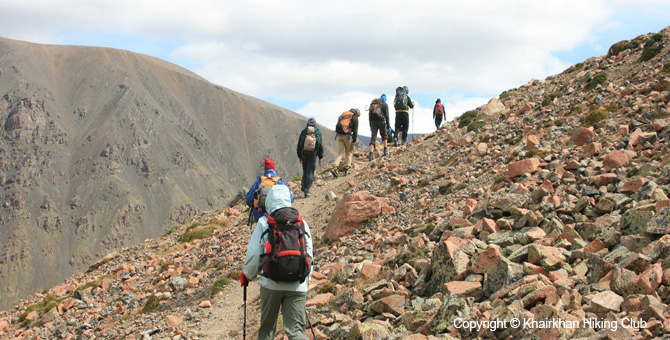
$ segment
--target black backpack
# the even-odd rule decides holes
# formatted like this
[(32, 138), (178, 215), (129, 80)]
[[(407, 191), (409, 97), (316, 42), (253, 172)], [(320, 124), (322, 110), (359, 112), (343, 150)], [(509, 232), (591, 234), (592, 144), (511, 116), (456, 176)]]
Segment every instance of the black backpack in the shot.
[(407, 104), (407, 98), (408, 94), (407, 93), (403, 87), (397, 87), (396, 90), (396, 94), (394, 100), (394, 108), (397, 110), (403, 110), (407, 111), (409, 108)]
[(267, 232), (268, 236), (268, 241), (264, 243), (265, 253), (262, 257), (262, 262), (263, 276), (279, 282), (304, 282), (310, 271), (311, 264), (306, 245), (306, 237), (312, 237), (306, 232), (302, 217), (297, 210), (291, 207), (285, 207), (277, 210), (268, 216), (268, 229), (262, 234), (262, 239)]

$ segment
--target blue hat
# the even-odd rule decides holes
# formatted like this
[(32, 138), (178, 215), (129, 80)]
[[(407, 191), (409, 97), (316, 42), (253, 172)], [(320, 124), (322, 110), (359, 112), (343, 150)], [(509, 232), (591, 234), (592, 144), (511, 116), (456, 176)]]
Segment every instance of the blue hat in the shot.
[(382, 94), (380, 98), (385, 102), (387, 98), (386, 95), (387, 94)]
[(312, 117), (310, 117), (307, 122), (307, 126), (315, 126), (316, 124), (316, 119)]

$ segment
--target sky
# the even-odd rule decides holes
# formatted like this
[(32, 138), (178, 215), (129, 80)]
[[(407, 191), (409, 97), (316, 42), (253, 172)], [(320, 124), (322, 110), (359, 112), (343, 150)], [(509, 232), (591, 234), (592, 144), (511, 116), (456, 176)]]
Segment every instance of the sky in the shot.
[(184, 67), (218, 85), (259, 98), (309, 117), (315, 117), (319, 123), (334, 130), (339, 114), (351, 108), (363, 110), (359, 135), (370, 135), (366, 109), (373, 98), (387, 94), (392, 124), (395, 118), (392, 102), (396, 86), (407, 86), (416, 106), (411, 114), (410, 133), (427, 133), (435, 130), (432, 111), (436, 98), (440, 98), (446, 109), (446, 119), (451, 120), (486, 103), (503, 92), (523, 85), (532, 79), (545, 79), (591, 57), (604, 55), (612, 44), (648, 33), (655, 33), (670, 25), (670, 0), (574, 0), (552, 1), (522, 0), (418, 0), (410, 1), (344, 0), (332, 1), (286, 0), (195, 0), (185, 1), (163, 0), (0, 0), (0, 37), (46, 44), (111, 47), (154, 56)]

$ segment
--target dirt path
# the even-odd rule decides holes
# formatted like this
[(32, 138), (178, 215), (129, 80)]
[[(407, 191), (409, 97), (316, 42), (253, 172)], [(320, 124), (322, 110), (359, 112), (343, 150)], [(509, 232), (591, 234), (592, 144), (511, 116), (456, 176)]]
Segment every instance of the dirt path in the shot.
[[(244, 312), (242, 306), (243, 292), (237, 280), (232, 280), (212, 302), (212, 307), (208, 314), (203, 317), (198, 332), (205, 339), (228, 340), (237, 340), (242, 338), (242, 332), (244, 317)], [(352, 170), (347, 176), (334, 178), (329, 175), (317, 177), (311, 190), (312, 195), (308, 198), (304, 198), (299, 190), (293, 190), (296, 199), (293, 205), (304, 217), (318, 242), (326, 227), (335, 202), (328, 202), (325, 197), (328, 191), (333, 191), (338, 195), (338, 199), (347, 186), (346, 182), (354, 177)], [(247, 296), (247, 339), (256, 339), (260, 318), (260, 290), (256, 282), (252, 282), (248, 287)], [(368, 165), (365, 162), (362, 166)]]

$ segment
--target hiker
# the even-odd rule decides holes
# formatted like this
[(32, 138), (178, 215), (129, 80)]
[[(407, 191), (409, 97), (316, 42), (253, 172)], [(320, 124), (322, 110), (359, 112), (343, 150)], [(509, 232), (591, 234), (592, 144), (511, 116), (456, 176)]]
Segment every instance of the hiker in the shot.
[[(260, 287), (261, 307), (261, 316), (258, 340), (274, 340), (277, 320), (280, 308), (283, 316), (283, 326), (284, 334), (290, 339), (307, 340), (305, 323), (308, 282), (311, 278), (313, 251), (311, 233), (309, 227), (296, 210), (291, 207), (290, 192), (286, 186), (273, 186), (267, 197), (266, 206), (269, 215), (263, 216), (258, 222), (248, 243), (245, 261), (240, 277), (241, 286), (245, 286), (263, 270), (263, 275), (257, 280)], [(272, 228), (286, 226), (285, 221), (296, 223), (302, 222), (304, 230), (303, 242), (295, 242), (295, 238), (290, 238), (294, 242), (283, 241), (284, 246), (289, 243), (302, 243), (299, 251), (300, 261), (282, 261), (282, 253), (288, 253), (292, 251), (284, 251), (274, 250), (270, 244)], [(302, 283), (299, 279), (288, 281), (273, 274), (278, 271), (285, 272), (302, 272), (298, 277), (304, 277)], [(281, 267), (290, 262), (303, 264), (298, 270)], [(288, 233), (284, 230), (282, 239)], [(306, 270), (304, 260), (308, 261)], [(283, 258), (293, 257), (289, 255)]]
[(304, 197), (310, 197), (310, 189), (312, 185), (316, 166), (317, 156), (321, 167), (323, 155), (323, 148), (321, 134), (317, 127), (315, 118), (312, 117), (307, 120), (307, 125), (301, 132), (297, 146), (297, 154), (303, 169), (303, 175), (301, 181), (301, 189), (304, 193)]
[[(383, 152), (384, 156), (388, 156), (387, 139), (387, 130), (389, 122), (388, 106), (381, 96), (372, 100), (369, 110), (369, 123), (371, 130), (371, 136), (369, 148), (369, 160), (373, 161), (376, 142), (377, 132), (380, 134), (383, 145)], [(384, 93), (382, 96), (385, 97)]]
[[(394, 106), (396, 114), (395, 119), (396, 140), (394, 144), (396, 147), (398, 142), (402, 145), (407, 142), (407, 135), (409, 128), (409, 108), (414, 108), (414, 103), (409, 96), (409, 91), (407, 86), (405, 86), (396, 88), (396, 95), (394, 99)], [(401, 134), (401, 137), (397, 136)]]
[(352, 163), (353, 153), (354, 146), (357, 140), (358, 132), (358, 118), (360, 115), (360, 110), (356, 108), (353, 108), (342, 113), (338, 119), (338, 122), (335, 129), (336, 133), (336, 138), (338, 145), (338, 155), (334, 161), (333, 166), (334, 169), (338, 169), (343, 156), (345, 157), (345, 165), (342, 169), (345, 175), (351, 167)]
[[(390, 143), (392, 143), (394, 140), (394, 136), (395, 132), (394, 131), (391, 127), (390, 122), (390, 113), (387, 118), (388, 118), (386, 122), (387, 128), (387, 144)], [(382, 94), (380, 98), (381, 98), (386, 104), (387, 98), (386, 94)], [(387, 105), (387, 111), (388, 109), (388, 103)]]
[(438, 131), (440, 127), (444, 116), (445, 110), (445, 109), (441, 102), (440, 98), (438, 98), (434, 107), (433, 114), (433, 118), (435, 122), (436, 128)]
[[(257, 222), (261, 216), (265, 213), (264, 202), (270, 187), (274, 186), (276, 184), (280, 184), (288, 187), (288, 185), (282, 178), (277, 175), (275, 163), (266, 157), (264, 159), (264, 174), (256, 180), (249, 190), (246, 196), (246, 203), (250, 208), (252, 212), (254, 220)], [(293, 194), (289, 192), (292, 203), (294, 200)]]

